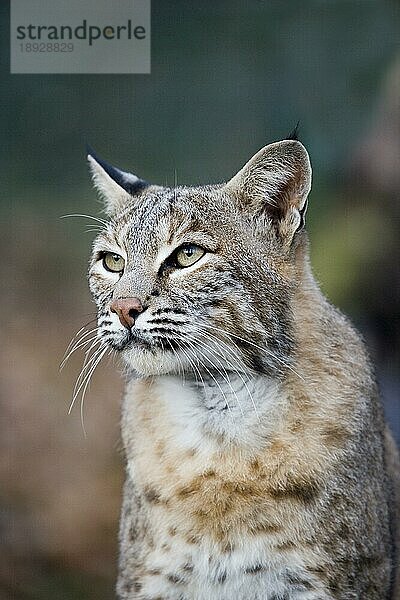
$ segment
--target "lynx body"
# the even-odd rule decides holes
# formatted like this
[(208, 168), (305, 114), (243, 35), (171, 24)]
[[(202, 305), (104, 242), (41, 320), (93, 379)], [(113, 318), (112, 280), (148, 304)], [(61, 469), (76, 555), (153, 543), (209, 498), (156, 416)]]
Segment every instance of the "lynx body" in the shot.
[(115, 169), (91, 153), (89, 159), (96, 186), (102, 194), (110, 219), (95, 241), (89, 276), (91, 290), (98, 307), (98, 335), (102, 349), (112, 347), (121, 353), (126, 369), (127, 385), (123, 404), (122, 431), (126, 460), (126, 479), (120, 529), (120, 564), (117, 591), (120, 600), (398, 600), (396, 530), (398, 523), (398, 455), (384, 421), (373, 373), (362, 342), (346, 318), (326, 301), (311, 274), (304, 218), (312, 174), (307, 152), (297, 140), (287, 140), (264, 147), (225, 185), (167, 188), (149, 185), (135, 176)]

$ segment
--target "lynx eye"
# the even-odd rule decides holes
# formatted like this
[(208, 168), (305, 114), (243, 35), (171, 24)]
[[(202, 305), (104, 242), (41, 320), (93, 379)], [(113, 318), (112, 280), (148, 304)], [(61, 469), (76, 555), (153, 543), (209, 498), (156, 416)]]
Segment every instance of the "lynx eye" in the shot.
[(175, 255), (176, 266), (183, 268), (188, 267), (196, 263), (205, 254), (205, 250), (199, 246), (192, 244), (187, 244), (182, 246), (176, 250)]
[(115, 253), (107, 252), (103, 255), (102, 263), (105, 269), (109, 271), (118, 273), (123, 271), (125, 263), (124, 259), (119, 255)]

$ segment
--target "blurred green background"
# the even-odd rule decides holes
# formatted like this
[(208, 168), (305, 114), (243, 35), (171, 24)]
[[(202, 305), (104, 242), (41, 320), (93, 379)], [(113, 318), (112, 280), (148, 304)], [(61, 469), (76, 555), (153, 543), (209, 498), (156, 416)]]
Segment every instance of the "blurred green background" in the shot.
[(0, 99), (2, 191), (0, 213), (2, 229), (1, 293), (0, 548), (0, 598), (24, 600), (112, 598), (117, 549), (117, 525), (122, 475), (118, 425), (121, 384), (114, 365), (105, 363), (95, 376), (85, 406), (87, 439), (82, 433), (78, 408), (67, 416), (72, 386), (83, 357), (77, 356), (60, 375), (57, 367), (71, 335), (95, 315), (84, 280), (92, 235), (85, 220), (58, 218), (64, 214), (78, 212), (97, 214), (100, 208), (90, 184), (83, 152), (86, 140), (106, 159), (151, 181), (173, 184), (176, 170), (178, 183), (195, 184), (229, 179), (263, 144), (284, 138), (299, 119), (300, 134), (311, 155), (315, 178), (308, 215), (314, 271), (328, 297), (351, 316), (366, 338), (375, 362), (389, 420), (399, 440), (399, 331), (400, 50), (400, 14), (398, 2), (388, 0), (220, 1), (152, 1), (152, 75), (9, 75), (9, 3), (1, 2), (1, 92)]

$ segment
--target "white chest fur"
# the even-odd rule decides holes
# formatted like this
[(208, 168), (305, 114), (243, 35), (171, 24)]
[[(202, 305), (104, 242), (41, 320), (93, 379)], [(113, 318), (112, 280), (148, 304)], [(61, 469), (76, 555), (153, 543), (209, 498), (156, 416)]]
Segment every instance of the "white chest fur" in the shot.
[[(210, 486), (200, 491), (201, 484), (212, 474), (218, 473), (225, 488), (233, 480), (246, 478), (240, 471), (240, 461), (250, 461), (265, 444), (266, 440), (278, 426), (285, 409), (285, 399), (277, 382), (260, 378), (248, 381), (233, 378), (229, 383), (222, 381), (205, 382), (197, 385), (168, 376), (151, 380), (132, 382), (128, 388), (124, 405), (122, 428), (128, 463), (128, 474), (135, 487), (144, 498), (148, 535), (140, 548), (143, 597), (188, 600), (262, 600), (329, 598), (320, 589), (315, 596), (318, 584), (313, 581), (313, 592), (309, 587), (312, 576), (306, 572), (303, 557), (294, 550), (290, 553), (277, 551), (282, 533), (271, 525), (268, 536), (256, 531), (248, 533), (244, 513), (232, 506), (227, 517), (221, 505), (227, 506), (229, 495), (222, 496)], [(244, 503), (245, 509), (253, 520), (251, 508)]]
[[(213, 445), (210, 449), (210, 438), (219, 436), (219, 444), (228, 443), (255, 451), (264, 444), (266, 436), (274, 431), (285, 409), (285, 398), (277, 381), (263, 377), (257, 377), (250, 379), (246, 376), (231, 375), (228, 382), (222, 378), (208, 379), (194, 382), (171, 376), (165, 376), (144, 380), (132, 381), (128, 386), (125, 399), (123, 423), (123, 434), (130, 438), (130, 432), (143, 417), (152, 422), (152, 430), (156, 434), (169, 431), (169, 437), (178, 450), (184, 451), (194, 447), (203, 453), (212, 452), (217, 448)], [(129, 438), (127, 450), (129, 455)]]

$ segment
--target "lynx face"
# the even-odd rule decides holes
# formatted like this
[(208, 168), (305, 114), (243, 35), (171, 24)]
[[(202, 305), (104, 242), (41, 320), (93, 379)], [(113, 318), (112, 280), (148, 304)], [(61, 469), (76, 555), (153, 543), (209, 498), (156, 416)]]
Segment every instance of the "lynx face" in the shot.
[(289, 365), (293, 347), (291, 327), (293, 306), (291, 300), (296, 278), (292, 259), (294, 248), (305, 235), (301, 231), (302, 217), (310, 184), (310, 170), (307, 153), (298, 141), (286, 141), (269, 146), (262, 150), (227, 184), (213, 186), (165, 188), (148, 185), (134, 176), (115, 169), (91, 154), (89, 159), (96, 184), (105, 198), (110, 219), (95, 241), (89, 273), (90, 288), (98, 308), (98, 334), (103, 342), (121, 353), (128, 368), (142, 375), (185, 371), (195, 377), (214, 370), (247, 371), (280, 374)]

